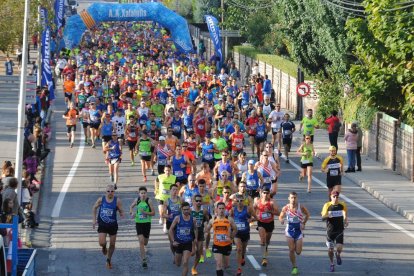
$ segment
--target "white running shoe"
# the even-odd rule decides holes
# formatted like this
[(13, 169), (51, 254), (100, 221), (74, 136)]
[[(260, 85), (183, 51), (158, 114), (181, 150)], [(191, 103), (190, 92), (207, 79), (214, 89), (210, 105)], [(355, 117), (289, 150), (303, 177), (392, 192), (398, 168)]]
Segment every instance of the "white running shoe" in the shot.
[(159, 225), (162, 225), (163, 223), (163, 219), (161, 217), (159, 220)]

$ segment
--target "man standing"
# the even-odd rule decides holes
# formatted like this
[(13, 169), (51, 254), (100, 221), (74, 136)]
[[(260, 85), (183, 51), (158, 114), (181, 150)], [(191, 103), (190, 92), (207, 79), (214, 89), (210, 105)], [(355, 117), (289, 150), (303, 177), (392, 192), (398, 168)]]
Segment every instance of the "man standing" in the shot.
[(248, 83), (248, 81), (250, 76), (251, 70), (250, 65), (247, 61), (244, 68), (243, 81), (244, 83)]
[(338, 144), (337, 142), (338, 138), (338, 134), (340, 130), (341, 126), (341, 123), (338, 117), (337, 116), (337, 111), (335, 110), (331, 112), (331, 116), (326, 119), (324, 123), (328, 125), (328, 133), (329, 137), (330, 145), (336, 147), (334, 148), (338, 149)]
[(271, 96), (271, 92), (272, 86), (271, 81), (268, 77), (268, 75), (265, 75), (265, 78), (263, 82), (263, 86), (262, 90), (264, 97), (265, 100), (266, 98), (270, 100)]
[(133, 201), (130, 207), (130, 215), (133, 216), (133, 208), (136, 207), (135, 220), (136, 226), (136, 230), (139, 242), (140, 248), (140, 253), (142, 261), (142, 267), (146, 269), (148, 267), (146, 255), (146, 247), (149, 239), (151, 227), (151, 218), (155, 215), (155, 211), (151, 201), (147, 196), (147, 188), (143, 186), (139, 188), (138, 194), (139, 192), (139, 197)]
[(174, 263), (178, 266), (183, 266), (182, 275), (185, 276), (188, 274), (188, 265), (190, 257), (194, 255), (196, 247), (196, 242), (195, 237), (198, 236), (197, 232), (196, 221), (191, 215), (191, 210), (189, 202), (182, 202), (181, 209), (182, 213), (174, 219), (170, 228), (169, 232), (170, 240), (175, 250), (175, 256)]
[[(117, 216), (117, 210), (122, 218), (124, 217), (124, 213), (121, 200), (114, 195), (115, 191), (113, 183), (106, 187), (106, 195), (99, 198), (96, 202), (93, 207), (93, 229), (95, 229), (97, 223), (98, 224), (99, 244), (102, 248), (102, 252), (106, 257), (107, 255), (106, 266), (108, 269), (112, 269), (112, 265), (111, 260), (115, 247), (116, 237), (118, 229)], [(109, 235), (110, 242), (108, 251), (107, 247), (107, 242), (106, 240), (108, 234)], [(98, 207), (99, 209), (98, 216), (97, 213)]]
[[(339, 192), (334, 190), (331, 194), (331, 200), (324, 205), (321, 213), (322, 219), (326, 221), (327, 229), (327, 237), (326, 244), (328, 248), (328, 254), (330, 261), (330, 272), (335, 272), (335, 267), (333, 257), (336, 256), (337, 265), (342, 265), (342, 260), (340, 255), (343, 249), (344, 237), (344, 228), (348, 226), (348, 220), (347, 207), (345, 202), (339, 202)], [(336, 253), (335, 250), (335, 244), (336, 246)]]
[(237, 232), (237, 227), (233, 219), (225, 216), (225, 202), (217, 202), (217, 217), (212, 218), (207, 226), (207, 235), (210, 235), (210, 230), (213, 229), (213, 249), (214, 257), (216, 261), (216, 275), (219, 276), (225, 275), (223, 269), (229, 267), (230, 256), (232, 249), (232, 242)]
[(6, 75), (13, 75), (13, 70), (14, 62), (12, 61), (10, 57), (7, 57), (5, 64), (5, 67)]

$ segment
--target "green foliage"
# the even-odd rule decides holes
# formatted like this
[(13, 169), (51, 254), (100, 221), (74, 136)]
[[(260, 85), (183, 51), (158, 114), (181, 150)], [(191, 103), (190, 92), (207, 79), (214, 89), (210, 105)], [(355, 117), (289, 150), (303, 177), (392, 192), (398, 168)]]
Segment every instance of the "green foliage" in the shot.
[(347, 122), (351, 122), (355, 121), (359, 122), (359, 126), (365, 129), (369, 129), (371, 126), (376, 113), (379, 111), (377, 108), (367, 105), (364, 100), (362, 96), (356, 96), (352, 97), (344, 98), (342, 102), (343, 120)]
[(292, 76), (296, 76), (297, 72), (297, 67), (298, 65), (291, 61), (279, 56), (275, 55), (273, 55), (265, 54), (251, 46), (236, 46), (235, 48), (234, 46), (234, 51), (239, 52), (239, 53), (250, 57), (256, 59), (258, 59), (277, 68), (286, 73)]
[[(341, 107), (341, 100), (343, 92), (343, 88), (336, 82), (329, 79), (325, 79), (322, 81), (317, 80), (318, 94), (319, 98), (318, 107), (316, 111), (315, 116), (319, 123), (323, 125), (326, 118), (330, 116), (333, 110), (339, 111)], [(320, 77), (322, 76), (317, 76), (317, 79), (324, 79)]]
[(413, 87), (414, 79), (413, 65), (414, 57), (414, 37), (412, 31), (414, 27), (413, 8), (387, 12), (384, 10), (395, 7), (396, 0), (365, 0), (365, 5), (369, 20), (355, 19), (349, 20), (346, 27), (350, 38), (355, 45), (354, 53), (361, 62), (352, 66), (349, 72), (352, 81), (355, 87), (355, 95), (359, 95), (366, 105), (400, 118), (408, 124), (414, 124), (414, 91)]

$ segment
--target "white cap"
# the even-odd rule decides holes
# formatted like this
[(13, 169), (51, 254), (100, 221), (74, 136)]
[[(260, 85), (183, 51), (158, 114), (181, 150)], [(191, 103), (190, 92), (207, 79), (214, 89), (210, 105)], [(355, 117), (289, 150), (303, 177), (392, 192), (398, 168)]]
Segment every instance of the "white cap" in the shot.
[(160, 136), (159, 139), (159, 141), (165, 141), (166, 140), (164, 136)]

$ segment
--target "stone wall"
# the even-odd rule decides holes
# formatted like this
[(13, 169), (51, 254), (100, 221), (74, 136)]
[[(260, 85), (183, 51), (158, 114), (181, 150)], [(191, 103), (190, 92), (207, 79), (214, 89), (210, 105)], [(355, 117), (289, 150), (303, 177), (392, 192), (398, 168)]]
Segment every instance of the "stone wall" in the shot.
[(371, 158), (378, 161), (384, 165), (384, 167), (392, 170), (414, 181), (414, 133), (413, 128), (402, 123), (398, 120), (383, 113), (377, 113), (372, 125), (370, 129), (364, 132), (364, 153), (368, 155)]

